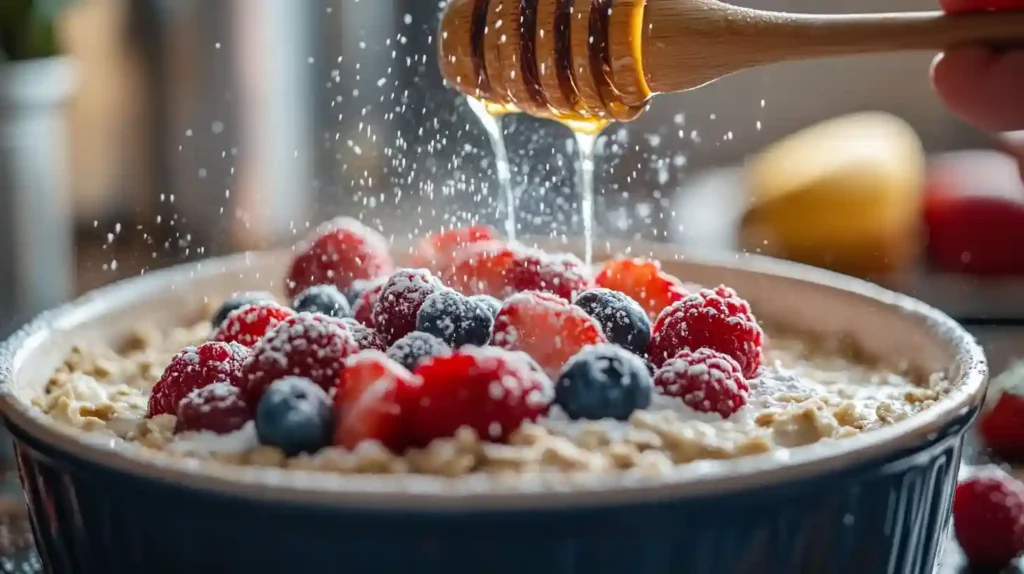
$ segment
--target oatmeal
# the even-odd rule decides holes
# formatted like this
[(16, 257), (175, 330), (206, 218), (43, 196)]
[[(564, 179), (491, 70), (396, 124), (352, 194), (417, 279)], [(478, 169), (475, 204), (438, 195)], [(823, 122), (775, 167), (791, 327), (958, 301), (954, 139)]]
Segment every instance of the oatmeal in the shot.
[(396, 267), (383, 237), (355, 221), (342, 219), (322, 226), (298, 246), (284, 282), (291, 304), (281, 305), (268, 293), (243, 293), (206, 312), (192, 327), (139, 330), (117, 349), (83, 345), (74, 349), (34, 404), (56, 422), (85, 432), (106, 433), (165, 455), (200, 459), (219, 464), (293, 468), (343, 473), (418, 473), (434, 475), (626, 472), (657, 475), (694, 460), (735, 458), (841, 439), (899, 422), (929, 407), (947, 391), (946, 380), (899, 365), (878, 365), (849, 346), (776, 331), (767, 337), (747, 300), (728, 286), (705, 289), (664, 272), (656, 260), (614, 257), (593, 270), (570, 254), (548, 253), (503, 240), (489, 227), (459, 228), (423, 239), (410, 256), (418, 268)]
[(349, 450), (331, 445), (314, 454), (286, 457), (280, 449), (260, 445), (252, 421), (236, 432), (220, 435), (207, 432), (175, 433), (175, 415), (145, 416), (149, 392), (174, 354), (184, 346), (201, 344), (210, 336), (210, 323), (202, 322), (187, 328), (141, 331), (121, 350), (98, 347), (76, 348), (50, 381), (45, 394), (34, 403), (60, 423), (93, 432), (105, 432), (173, 455), (206, 458), (223, 463), (313, 469), (336, 472), (392, 473), (411, 472), (453, 476), (472, 472), (513, 473), (552, 471), (605, 471), (623, 468), (659, 474), (677, 464), (703, 459), (726, 459), (846, 437), (900, 421), (932, 405), (946, 390), (946, 381), (937, 375), (923, 381), (841, 355), (841, 349), (810, 349), (795, 336), (771, 337), (760, 373), (749, 381), (749, 402), (728, 419), (694, 410), (677, 398), (656, 393), (650, 407), (635, 412), (626, 420), (575, 421), (555, 405), (544, 419), (522, 425), (505, 444), (488, 442), (466, 427), (450, 438), (434, 440), (424, 448), (411, 449), (400, 456), (371, 441)]

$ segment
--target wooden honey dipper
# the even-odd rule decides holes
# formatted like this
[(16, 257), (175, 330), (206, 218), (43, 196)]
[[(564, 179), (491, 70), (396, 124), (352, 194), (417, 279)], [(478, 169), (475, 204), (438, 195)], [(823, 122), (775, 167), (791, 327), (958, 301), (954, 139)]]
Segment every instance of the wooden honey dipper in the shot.
[(1024, 11), (951, 15), (935, 12), (841, 15), (817, 15), (768, 12), (733, 6), (714, 0), (450, 0), (440, 26), (439, 58), (442, 75), (462, 93), (486, 101), (499, 109), (518, 110), (537, 116), (580, 122), (630, 121), (641, 114), (652, 94), (693, 89), (740, 70), (779, 62), (866, 53), (944, 48), (965, 43), (1009, 44), (1024, 43)]

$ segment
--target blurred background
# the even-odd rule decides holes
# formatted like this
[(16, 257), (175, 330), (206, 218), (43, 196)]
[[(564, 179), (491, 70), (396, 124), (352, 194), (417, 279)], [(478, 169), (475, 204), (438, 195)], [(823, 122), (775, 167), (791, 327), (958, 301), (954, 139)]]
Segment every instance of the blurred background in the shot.
[[(310, 226), (339, 214), (353, 215), (388, 232), (415, 233), (466, 221), (500, 222), (491, 148), (479, 124), (459, 97), (444, 87), (436, 68), (433, 36), (442, 2), (407, 0), (3, 0), (0, 37), (7, 61), (0, 65), (0, 272), (10, 279), (0, 286), (0, 331), (8, 331), (33, 314), (95, 286), (185, 260), (288, 243)], [(1024, 338), (1014, 326), (1024, 318), (1018, 258), (1006, 247), (987, 259), (986, 241), (1009, 245), (1024, 195), (1013, 163), (991, 153), (944, 155), (955, 150), (995, 148), (997, 142), (947, 114), (929, 88), (927, 72), (932, 53), (797, 63), (742, 73), (695, 92), (660, 97), (636, 123), (609, 128), (599, 144), (597, 224), (603, 235), (655, 238), (693, 249), (750, 249), (863, 275), (934, 302), (976, 329), (990, 347), (997, 370), (1008, 363)], [(574, 187), (574, 147), (565, 127), (514, 116), (505, 122), (515, 187), (521, 198), (521, 233), (570, 235), (581, 230)], [(738, 4), (767, 9), (826, 12), (934, 9), (930, 0), (744, 0)], [(752, 161), (773, 141), (822, 121), (867, 109), (892, 114), (816, 133), (781, 157)], [(974, 210), (951, 208), (978, 196), (999, 201)], [(866, 158), (849, 142), (866, 141), (882, 153)], [(993, 232), (991, 210), (1005, 214), (1006, 227)], [(818, 169), (813, 175), (790, 173), (794, 165)]]

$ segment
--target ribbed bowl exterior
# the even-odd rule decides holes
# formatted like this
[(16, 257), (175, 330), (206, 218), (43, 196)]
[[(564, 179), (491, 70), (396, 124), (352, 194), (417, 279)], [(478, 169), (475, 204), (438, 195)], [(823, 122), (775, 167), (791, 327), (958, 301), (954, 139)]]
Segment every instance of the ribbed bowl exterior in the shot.
[(261, 574), (332, 572), (361, 573), (598, 574), (932, 574), (950, 525), (950, 507), (967, 426), (977, 411), (969, 410), (916, 448), (838, 472), (776, 486), (696, 499), (665, 500), (655, 504), (535, 511), (431, 512), (414, 513), (316, 506), (224, 495), (142, 478), (88, 462), (39, 441), (21, 429), (11, 428), (40, 555), (53, 574), (230, 573)]

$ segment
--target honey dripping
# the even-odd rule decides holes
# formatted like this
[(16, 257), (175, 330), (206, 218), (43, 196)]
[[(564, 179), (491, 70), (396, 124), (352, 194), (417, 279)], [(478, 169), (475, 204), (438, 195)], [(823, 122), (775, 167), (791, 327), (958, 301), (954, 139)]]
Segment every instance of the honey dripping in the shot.
[[(646, 107), (650, 94), (643, 94), (641, 103), (630, 105), (614, 85), (609, 39), (612, 0), (557, 0), (554, 12), (538, 13), (539, 0), (474, 0), (470, 30), (469, 54), (476, 83), (476, 97), (469, 97), (470, 106), (487, 131), (495, 154), (497, 174), (506, 216), (505, 229), (510, 239), (515, 239), (517, 198), (511, 187), (509, 164), (500, 122), (506, 114), (520, 112), (557, 121), (570, 129), (575, 137), (577, 156), (575, 185), (580, 198), (580, 215), (583, 227), (584, 259), (590, 265), (593, 257), (595, 143), (602, 130), (615, 120), (629, 121), (636, 118)], [(603, 109), (589, 107), (581, 93), (597, 97), (603, 104)], [(573, 53), (582, 51), (589, 56), (573, 67)], [(518, 15), (513, 26), (506, 22), (511, 9)], [(514, 50), (508, 58), (501, 58), (501, 52)]]

